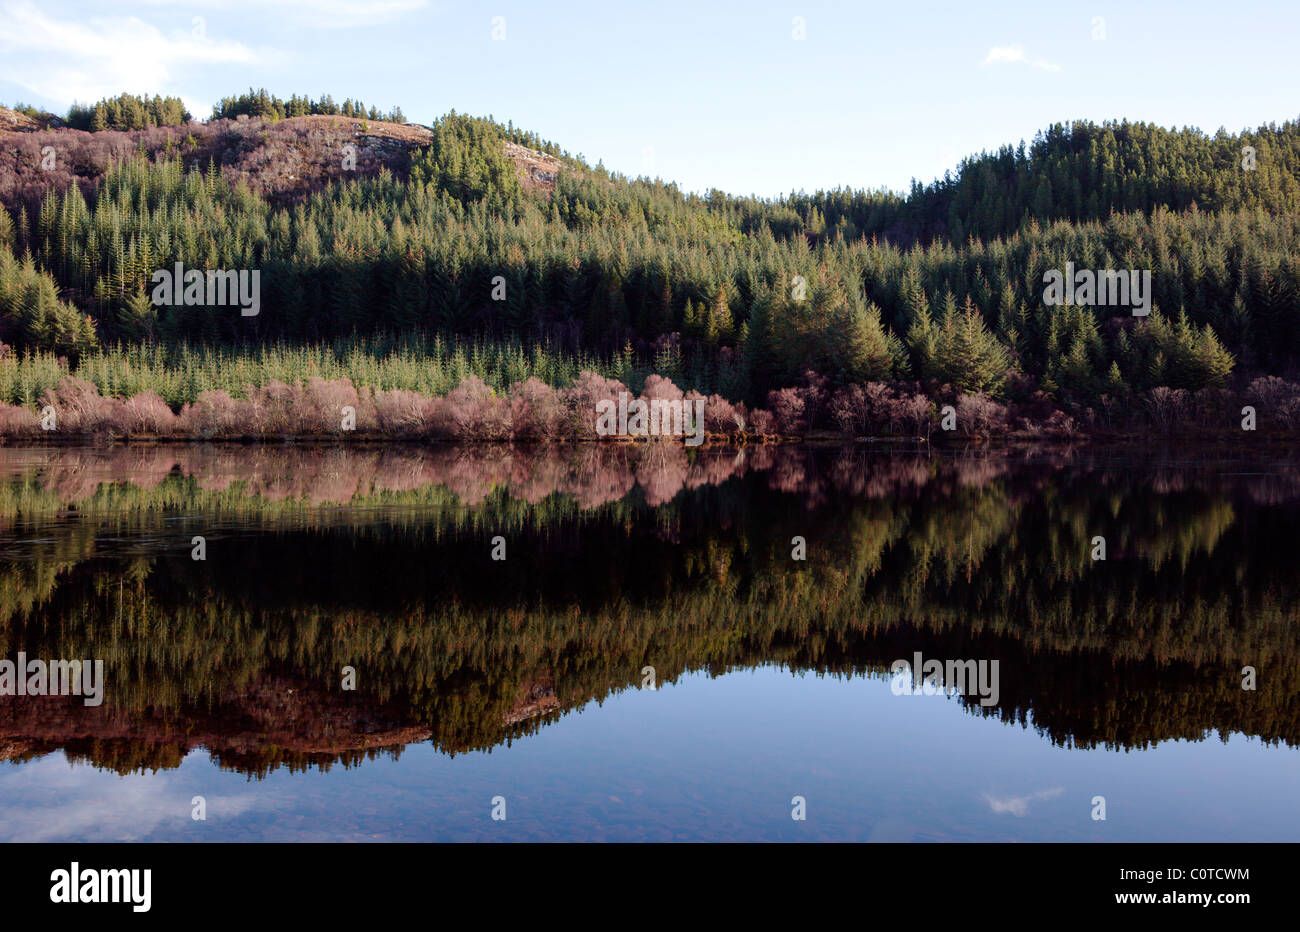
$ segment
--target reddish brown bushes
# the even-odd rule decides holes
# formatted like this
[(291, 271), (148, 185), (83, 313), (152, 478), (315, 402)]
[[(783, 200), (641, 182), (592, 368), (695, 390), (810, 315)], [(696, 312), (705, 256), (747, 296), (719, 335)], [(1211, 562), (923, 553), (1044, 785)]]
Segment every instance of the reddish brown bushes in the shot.
[(33, 412), (26, 408), (7, 405), (0, 405), (0, 437), (24, 437), (39, 434), (41, 429), (39, 419)]
[(608, 379), (590, 371), (583, 371), (572, 385), (562, 391), (561, 396), (565, 412), (566, 434), (577, 439), (596, 439), (596, 406), (598, 401), (611, 400), (617, 405), (620, 393), (628, 392), (626, 386), (616, 380)]
[[(42, 395), (33, 409), (0, 404), (0, 437), (137, 437), (221, 439), (272, 439), (358, 436), (466, 441), (529, 441), (596, 439), (597, 402), (633, 397), (623, 383), (586, 371), (570, 386), (558, 390), (535, 378), (513, 385), (507, 393), (496, 392), (478, 378), (470, 377), (445, 397), (429, 397), (410, 391), (359, 392), (349, 381), (314, 378), (296, 386), (272, 381), (235, 398), (225, 391), (206, 391), (175, 414), (154, 391), (123, 399), (101, 396), (93, 384), (70, 376)], [(1243, 393), (1210, 388), (1196, 392), (1162, 387), (1128, 398), (1103, 397), (1099, 408), (1057, 404), (1039, 392), (1008, 407), (982, 394), (938, 394), (956, 408), (956, 431), (963, 436), (1065, 437), (1114, 430), (1223, 431), (1240, 429), (1244, 404), (1255, 406), (1260, 429), (1300, 430), (1300, 385), (1272, 376), (1255, 379)], [(667, 378), (653, 375), (646, 380), (640, 400), (679, 403), (693, 422), (697, 402), (703, 402), (704, 429), (711, 435), (746, 440), (804, 435), (813, 424), (810, 407), (821, 403), (824, 417), (846, 435), (930, 437), (937, 423), (936, 404), (913, 384), (851, 383), (827, 397), (818, 380), (769, 393), (771, 410), (751, 409), (717, 395), (684, 392)]]
[[(240, 399), (223, 390), (206, 391), (176, 414), (152, 390), (124, 400), (100, 395), (93, 384), (69, 376), (40, 398), (44, 412), (0, 404), (0, 436), (15, 437), (41, 434), (43, 414), (50, 414), (52, 437), (89, 436), (224, 439), (279, 439), (378, 434), (399, 439), (435, 438), (462, 441), (539, 441), (595, 438), (596, 403), (605, 399), (617, 404), (620, 394), (630, 394), (622, 383), (585, 371), (572, 385), (558, 391), (535, 377), (514, 385), (507, 394), (496, 393), (479, 378), (470, 376), (445, 397), (429, 397), (410, 391), (359, 392), (350, 381), (312, 378), (305, 383), (292, 385), (277, 381), (247, 389)], [(666, 377), (648, 377), (642, 399), (688, 403), (704, 401), (706, 430), (737, 436), (753, 421), (761, 434), (771, 432), (771, 418), (764, 412), (751, 412), (716, 395), (706, 399), (694, 391), (686, 395)]]
[(770, 392), (768, 396), (768, 404), (778, 430), (785, 434), (792, 435), (802, 434), (808, 425), (805, 419), (805, 400), (803, 395), (797, 388), (786, 388)]
[(476, 376), (469, 376), (447, 396), (443, 404), (435, 408), (434, 433), (458, 440), (504, 441), (511, 438), (511, 408), (506, 400), (494, 394), (491, 388)]
[(224, 390), (202, 392), (193, 404), (186, 405), (179, 418), (182, 432), (203, 438), (240, 436), (239, 432), (250, 429), (248, 403), (234, 399)]
[(922, 394), (892, 388), (882, 383), (867, 383), (863, 385), (850, 385), (841, 389), (832, 397), (829, 408), (831, 417), (844, 433), (877, 435), (892, 434), (905, 434), (912, 437), (929, 435), (933, 413), (930, 401)]
[(535, 377), (531, 377), (525, 381), (514, 385), (510, 392), (511, 420), (514, 439), (541, 440), (562, 436), (566, 413), (564, 406), (558, 394), (552, 387)]
[(751, 434), (762, 437), (774, 435), (776, 431), (776, 421), (771, 412), (761, 408), (750, 411), (748, 429)]
[(728, 434), (746, 430), (748, 421), (743, 403), (734, 405), (715, 393), (704, 400), (704, 426), (707, 433)]
[(969, 435), (988, 435), (1003, 431), (1007, 423), (1006, 407), (981, 393), (960, 395), (955, 407), (959, 429)]
[(1278, 423), (1289, 429), (1293, 429), (1300, 425), (1300, 386), (1273, 376), (1266, 376), (1254, 380), (1250, 385), (1247, 392), (1248, 400), (1257, 408), (1257, 418)]
[(55, 429), (68, 433), (92, 435), (112, 433), (121, 417), (122, 402), (116, 399), (102, 397), (92, 383), (70, 376), (61, 380), (57, 387), (42, 394), (41, 403), (43, 414), (49, 414), (52, 408)]
[(176, 427), (176, 416), (161, 398), (154, 391), (147, 391), (121, 402), (115, 425), (120, 432), (132, 435), (148, 434), (163, 435), (173, 432)]
[(436, 408), (441, 405), (442, 399), (432, 398), (410, 390), (393, 390), (378, 393), (374, 400), (378, 428), (381, 433), (398, 438), (414, 438), (427, 436), (432, 430)]

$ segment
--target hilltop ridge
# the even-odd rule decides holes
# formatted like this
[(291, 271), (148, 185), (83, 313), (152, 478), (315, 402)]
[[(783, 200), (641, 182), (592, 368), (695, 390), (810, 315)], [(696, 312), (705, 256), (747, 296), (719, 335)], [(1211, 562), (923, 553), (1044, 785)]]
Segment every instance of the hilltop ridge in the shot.
[[(0, 201), (14, 211), (24, 206), (33, 214), (48, 191), (62, 192), (75, 181), (89, 199), (115, 160), (124, 160), (142, 152), (152, 159), (177, 156), (190, 168), (206, 171), (210, 165), (218, 166), (232, 186), (244, 183), (251, 190), (278, 204), (295, 204), (331, 182), (378, 176), (384, 170), (403, 180), (408, 176), (413, 155), (430, 144), (434, 132), (429, 126), (326, 115), (307, 115), (275, 120), (247, 116), (141, 129), (86, 131), (62, 126), (46, 128), (36, 119), (14, 110), (0, 106)], [(553, 190), (560, 159), (506, 140), (503, 151), (516, 164), (521, 182), (529, 189)], [(42, 168), (44, 148), (55, 147), (54, 168)], [(344, 168), (347, 145), (355, 146), (355, 168)]]

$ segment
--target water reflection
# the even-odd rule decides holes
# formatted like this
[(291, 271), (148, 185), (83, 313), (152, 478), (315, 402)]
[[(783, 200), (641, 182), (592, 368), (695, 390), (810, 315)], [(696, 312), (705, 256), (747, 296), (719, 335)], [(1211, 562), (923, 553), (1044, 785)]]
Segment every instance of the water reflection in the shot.
[[(1284, 462), (1054, 450), (941, 457), (863, 448), (688, 451), (677, 445), (582, 445), (548, 449), (224, 447), (0, 448), (0, 656), (102, 657), (108, 682), (104, 706), (88, 709), (77, 698), (0, 697), (0, 759), (27, 763), (55, 751), (116, 773), (172, 769), (201, 747), (223, 768), (251, 775), (357, 766), (426, 741), (444, 755), (494, 748), (540, 732), (581, 706), (642, 686), (649, 666), (658, 682), (770, 665), (846, 678), (888, 678), (892, 662), (915, 655), (999, 661), (998, 704), (958, 698), (968, 715), (1031, 728), (1052, 745), (1133, 749), (1236, 733), (1292, 747), (1300, 741), (1300, 629), (1292, 622), (1300, 591), (1292, 545), (1300, 480)], [(985, 796), (990, 812), (1021, 816), (1055, 800), (1059, 786)], [(206, 560), (191, 559), (194, 536), (205, 537)], [(1092, 560), (1095, 536), (1105, 536), (1107, 560)], [(1256, 689), (1241, 689), (1245, 666), (1257, 670)], [(356, 670), (356, 690), (341, 689), (344, 667)], [(491, 559), (495, 536), (507, 545), (505, 561)], [(802, 537), (808, 559), (792, 559), (793, 540)]]

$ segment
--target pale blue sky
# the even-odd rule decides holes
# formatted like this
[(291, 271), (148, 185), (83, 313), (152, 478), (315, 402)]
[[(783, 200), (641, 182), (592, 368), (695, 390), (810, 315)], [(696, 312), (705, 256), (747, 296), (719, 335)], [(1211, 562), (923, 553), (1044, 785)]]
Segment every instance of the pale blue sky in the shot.
[[(356, 96), (383, 109), (399, 104), (411, 121), (426, 123), (450, 109), (508, 119), (614, 170), (674, 179), (685, 188), (766, 195), (836, 186), (906, 188), (912, 177), (929, 182), (967, 154), (1026, 138), (1055, 120), (1119, 118), (1234, 130), (1300, 117), (1300, 6), (1295, 0), (1132, 2), (771, 2), (520, 2), (452, 3), (435, 0), (170, 0), (94, 3), (63, 0), (0, 0), (0, 102), (23, 100), (63, 113), (74, 98), (85, 102), (123, 90), (180, 95), (203, 118), (218, 97), (262, 85), (277, 94)], [(504, 17), (504, 40), (493, 40), (493, 17)], [(795, 39), (798, 16), (807, 37)]]

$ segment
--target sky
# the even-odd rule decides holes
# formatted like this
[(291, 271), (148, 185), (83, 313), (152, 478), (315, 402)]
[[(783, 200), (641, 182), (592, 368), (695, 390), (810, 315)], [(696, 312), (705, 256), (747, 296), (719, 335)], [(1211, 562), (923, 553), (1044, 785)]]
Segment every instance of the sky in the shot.
[(0, 0), (0, 104), (21, 101), (63, 114), (74, 100), (85, 103), (123, 91), (180, 96), (199, 119), (222, 97), (261, 86), (278, 95), (353, 97), (384, 110), (399, 105), (409, 121), (427, 123), (450, 110), (508, 120), (614, 171), (673, 180), (686, 190), (762, 195), (840, 187), (908, 189), (912, 178), (929, 183), (968, 155), (1025, 140), (1056, 121), (1120, 119), (1233, 131), (1300, 118), (1300, 4), (1295, 0), (1142, 2), (995, 2), (709, 2), (698, 0), (450, 3), (437, 0), (118, 0), (109, 4), (63, 0)]

